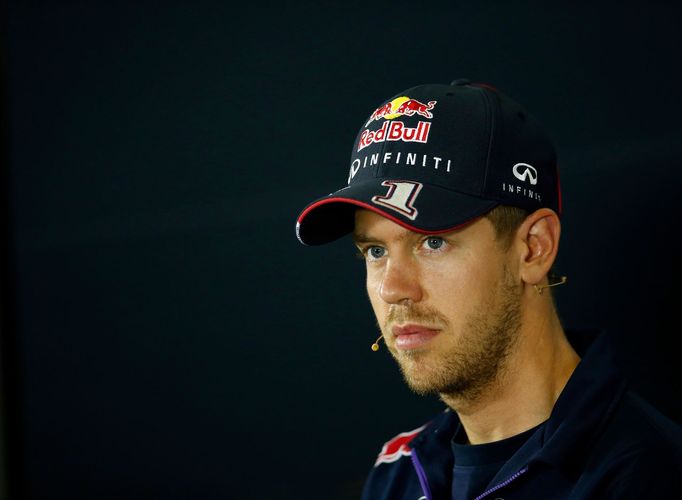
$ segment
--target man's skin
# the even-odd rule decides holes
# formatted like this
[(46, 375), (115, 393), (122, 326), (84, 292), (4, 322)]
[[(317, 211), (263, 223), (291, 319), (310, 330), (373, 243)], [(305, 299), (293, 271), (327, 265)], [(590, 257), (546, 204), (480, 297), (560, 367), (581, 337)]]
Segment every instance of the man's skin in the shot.
[(579, 357), (567, 341), (548, 290), (539, 295), (534, 285), (547, 285), (547, 275), (557, 255), (560, 236), (560, 220), (552, 209), (542, 208), (529, 215), (515, 233), (508, 248), (495, 238), (495, 231), (489, 220), (482, 217), (452, 232), (436, 235), (428, 235), (411, 231), (372, 211), (358, 208), (353, 238), (366, 260), (368, 294), (387, 347), (400, 366), (409, 387), (421, 394), (435, 393), (458, 414), (471, 444), (480, 444), (504, 439), (534, 427), (548, 418), (554, 404), (579, 361)]

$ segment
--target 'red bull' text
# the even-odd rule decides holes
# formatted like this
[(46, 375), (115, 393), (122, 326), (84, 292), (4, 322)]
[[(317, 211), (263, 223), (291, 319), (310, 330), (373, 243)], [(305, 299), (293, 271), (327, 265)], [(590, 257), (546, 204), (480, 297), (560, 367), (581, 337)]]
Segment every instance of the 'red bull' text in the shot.
[(364, 149), (372, 144), (387, 141), (397, 141), (427, 143), (429, 132), (431, 124), (430, 122), (419, 121), (417, 127), (406, 127), (402, 121), (386, 121), (380, 129), (374, 131), (368, 130), (363, 131), (359, 140), (357, 151)]

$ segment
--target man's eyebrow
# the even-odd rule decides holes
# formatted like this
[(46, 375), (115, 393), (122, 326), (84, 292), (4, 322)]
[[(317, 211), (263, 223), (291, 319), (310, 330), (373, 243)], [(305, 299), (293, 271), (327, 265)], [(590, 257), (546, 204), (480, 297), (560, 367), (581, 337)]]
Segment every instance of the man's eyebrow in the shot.
[(378, 240), (367, 235), (363, 233), (352, 233), (352, 238), (355, 244), (365, 243), (372, 242), (377, 242)]
[[(353, 233), (352, 238), (355, 244), (370, 243), (384, 243), (381, 239), (368, 235), (364, 233)], [(417, 234), (410, 231), (407, 231), (395, 237), (396, 241), (403, 241), (413, 237)]]

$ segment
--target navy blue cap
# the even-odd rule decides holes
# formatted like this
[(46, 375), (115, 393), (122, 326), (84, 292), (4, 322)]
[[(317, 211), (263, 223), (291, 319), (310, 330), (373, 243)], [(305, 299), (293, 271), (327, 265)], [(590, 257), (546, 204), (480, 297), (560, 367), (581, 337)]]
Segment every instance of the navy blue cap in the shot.
[(299, 215), (296, 226), (297, 237), (303, 244), (316, 245), (332, 241), (354, 231), (354, 211), (359, 207), (374, 211), (413, 231), (429, 234), (448, 232), (468, 223), (500, 204), (520, 207), (532, 212), (546, 206), (561, 215), (561, 194), (554, 147), (541, 126), (523, 107), (491, 86), (460, 79), (449, 85), (431, 84), (416, 86), (398, 94), (382, 104), (365, 120), (355, 140), (345, 187), (309, 204)]

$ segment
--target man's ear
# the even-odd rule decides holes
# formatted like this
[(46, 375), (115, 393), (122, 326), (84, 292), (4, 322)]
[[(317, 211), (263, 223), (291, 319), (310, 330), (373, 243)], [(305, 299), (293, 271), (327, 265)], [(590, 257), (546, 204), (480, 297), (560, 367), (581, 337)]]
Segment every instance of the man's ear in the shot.
[(541, 208), (528, 216), (517, 230), (515, 244), (518, 249), (520, 275), (523, 281), (531, 285), (537, 284), (544, 280), (555, 260), (558, 252), (561, 228), (559, 217), (554, 211), (548, 208)]

